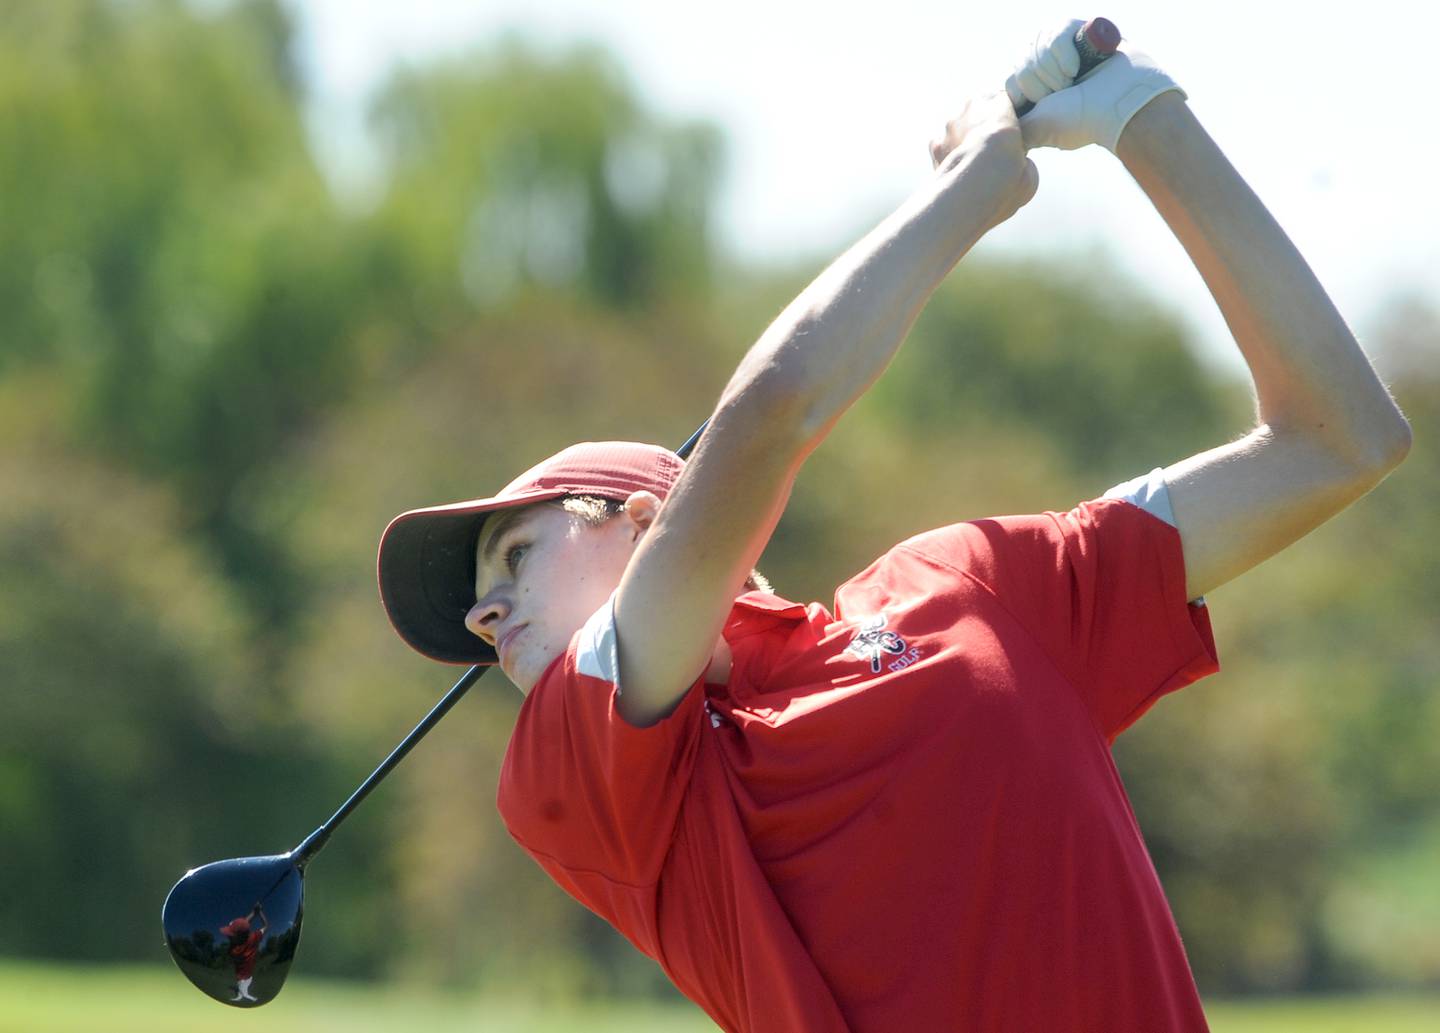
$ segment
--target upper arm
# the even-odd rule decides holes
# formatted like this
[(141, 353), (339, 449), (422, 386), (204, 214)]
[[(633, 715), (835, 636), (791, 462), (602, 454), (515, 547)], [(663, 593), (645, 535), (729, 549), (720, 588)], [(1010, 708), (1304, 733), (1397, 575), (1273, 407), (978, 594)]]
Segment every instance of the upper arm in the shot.
[[(1148, 710), (1158, 699), (1218, 670), (1218, 659), (1206, 607), (1186, 605), (1183, 551), (1159, 473), (1116, 487), (1100, 499), (1083, 501), (1068, 511), (1004, 516), (969, 521), (917, 536), (896, 551), (932, 557), (960, 575), (954, 613), (957, 620), (975, 621), (978, 633), (1008, 639), (1017, 625), (1031, 644), (998, 645), (1004, 653), (1018, 657), (1036, 646), (1077, 694), (1105, 739), (1111, 740)], [(933, 583), (945, 585), (943, 574)]]
[(1184, 554), (1187, 598), (1196, 599), (1253, 567), (1305, 535), (1372, 489), (1399, 460), (1367, 467), (1343, 456), (1315, 436), (1297, 432), (1278, 432), (1264, 424), (1241, 439), (1198, 454), (1165, 468), (1164, 477)]
[(708, 665), (734, 601), (768, 541), (784, 509), (795, 476), (807, 450), (800, 437), (784, 434), (788, 421), (762, 419), (763, 406), (747, 417), (744, 406), (722, 407), (715, 414), (697, 448), (626, 568), (614, 603), (619, 669), (617, 708), (630, 724), (649, 725), (667, 715)]

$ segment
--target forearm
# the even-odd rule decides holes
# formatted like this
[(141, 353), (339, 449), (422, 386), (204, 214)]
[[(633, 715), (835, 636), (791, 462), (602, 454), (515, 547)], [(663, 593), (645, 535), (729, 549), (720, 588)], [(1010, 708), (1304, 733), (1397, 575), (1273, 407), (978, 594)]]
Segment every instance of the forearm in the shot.
[(833, 262), (783, 311), (745, 356), (721, 399), (720, 407), (755, 405), (778, 431), (791, 430), (805, 452), (819, 441), (838, 418), (883, 372), (936, 287), (997, 219), (995, 197), (1012, 187), (1013, 172), (991, 157), (956, 153), (918, 190), (878, 226)]
[(1212, 293), (1248, 365), (1256, 387), (1260, 422), (1276, 433), (1301, 432), (1323, 441), (1339, 454), (1361, 465), (1384, 465), (1408, 447), (1409, 427), (1310, 268), (1269, 213), (1227, 160), (1177, 94), (1160, 95), (1134, 117), (1120, 139), (1117, 153), (1189, 254)]
[(883, 371), (934, 288), (987, 228), (1005, 219), (1034, 193), (1035, 181), (1010, 104), (984, 98), (947, 126), (945, 141), (931, 145), (938, 170), (929, 183), (829, 267), (780, 316), (741, 361), (684, 470), (628, 564), (616, 597), (617, 653), (625, 681), (620, 714), (632, 724), (647, 725), (670, 713), (684, 690), (716, 660), (716, 644), (742, 584), (777, 524), (799, 466), (837, 418)]
[(1034, 187), (1008, 103), (1009, 123), (999, 162), (987, 140), (944, 160), (930, 182), (832, 264), (788, 306), (747, 353), (727, 387), (685, 469), (629, 563), (616, 597), (617, 651), (626, 684), (619, 711), (632, 724), (648, 726), (671, 712), (684, 691), (715, 659), (716, 644), (747, 572), (753, 567), (780, 518), (798, 467), (847, 407), (882, 373), (932, 291), (981, 234), (1029, 197), (1017, 184)]

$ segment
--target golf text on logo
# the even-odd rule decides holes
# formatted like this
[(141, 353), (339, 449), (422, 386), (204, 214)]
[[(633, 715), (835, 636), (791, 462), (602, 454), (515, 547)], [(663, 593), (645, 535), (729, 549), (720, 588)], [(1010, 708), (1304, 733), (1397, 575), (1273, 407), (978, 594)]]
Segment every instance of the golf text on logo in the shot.
[(886, 666), (891, 672), (898, 671), (916, 662), (921, 657), (918, 648), (910, 647), (898, 633), (886, 630), (887, 619), (883, 611), (864, 623), (845, 649), (861, 658), (869, 660), (872, 673), (881, 673), (882, 661), (886, 655), (897, 657)]

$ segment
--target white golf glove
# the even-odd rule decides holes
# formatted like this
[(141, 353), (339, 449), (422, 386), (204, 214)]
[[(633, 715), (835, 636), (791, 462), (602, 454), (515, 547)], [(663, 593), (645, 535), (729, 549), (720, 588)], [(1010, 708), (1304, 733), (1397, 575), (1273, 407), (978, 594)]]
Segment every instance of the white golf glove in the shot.
[(1026, 146), (1074, 149), (1096, 142), (1113, 152), (1126, 125), (1139, 110), (1160, 94), (1175, 90), (1185, 99), (1186, 93), (1146, 55), (1122, 43), (1118, 51), (1073, 85), (1075, 72), (1079, 70), (1079, 56), (1074, 44), (1074, 36), (1084, 23), (1078, 19), (1039, 34), (1021, 64), (1007, 80), (1006, 90), (1015, 105), (1028, 101), (1036, 106), (1019, 121)]

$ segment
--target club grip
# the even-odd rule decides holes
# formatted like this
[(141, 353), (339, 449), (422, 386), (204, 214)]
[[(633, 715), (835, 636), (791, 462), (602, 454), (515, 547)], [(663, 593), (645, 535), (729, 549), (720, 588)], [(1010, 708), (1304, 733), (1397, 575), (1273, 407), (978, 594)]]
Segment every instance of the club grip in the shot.
[[(1080, 60), (1076, 81), (1083, 77), (1116, 52), (1121, 39), (1120, 32), (1113, 22), (1103, 17), (1096, 17), (1085, 23), (1076, 33), (1074, 41)], [(1034, 104), (1027, 100), (1016, 106), (1016, 117), (1021, 117), (1033, 109)]]

